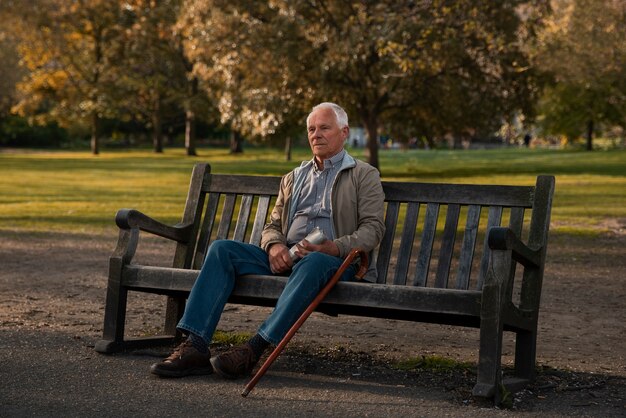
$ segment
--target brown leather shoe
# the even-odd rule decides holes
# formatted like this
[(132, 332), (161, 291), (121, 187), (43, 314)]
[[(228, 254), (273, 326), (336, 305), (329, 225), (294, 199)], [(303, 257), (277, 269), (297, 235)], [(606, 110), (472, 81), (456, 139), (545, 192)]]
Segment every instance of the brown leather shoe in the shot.
[(243, 345), (234, 347), (226, 352), (211, 359), (211, 363), (215, 372), (224, 378), (233, 379), (244, 377), (250, 374), (259, 359), (254, 353), (251, 346), (247, 343)]
[(190, 375), (204, 375), (213, 373), (213, 369), (210, 360), (210, 352), (203, 354), (193, 347), (191, 342), (188, 338), (176, 348), (172, 354), (161, 362), (153, 364), (150, 369), (151, 373), (164, 377), (182, 377)]

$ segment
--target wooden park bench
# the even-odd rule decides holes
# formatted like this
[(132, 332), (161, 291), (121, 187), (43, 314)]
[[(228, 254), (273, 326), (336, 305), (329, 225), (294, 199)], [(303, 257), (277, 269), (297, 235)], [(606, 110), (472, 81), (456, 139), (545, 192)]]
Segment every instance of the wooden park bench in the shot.
[[(499, 399), (502, 385), (515, 392), (534, 378), (538, 317), (554, 183), (553, 176), (539, 176), (535, 186), (514, 186), (397, 182), (383, 181), (386, 205), (385, 221), (386, 233), (373, 258), (378, 274), (377, 283), (339, 282), (319, 307), (319, 311), (334, 315), (343, 314), (480, 328), (480, 336), (477, 381), (473, 389), (474, 396)], [(125, 208), (117, 213), (116, 222), (120, 229), (117, 247), (110, 259), (103, 337), (96, 345), (96, 351), (104, 353), (170, 343), (177, 337), (176, 325), (184, 310), (186, 299), (198, 274), (209, 245), (213, 240), (227, 238), (259, 244), (262, 230), (279, 189), (280, 177), (211, 174), (209, 164), (197, 164), (194, 168), (181, 222), (173, 226), (163, 224), (135, 210)], [(168, 297), (163, 337), (125, 338), (124, 330), (128, 291), (162, 294)], [(261, 306), (274, 306), (286, 281), (286, 277), (264, 276), (248, 276), (238, 279), (229, 302)], [(141, 265), (133, 262), (141, 230), (176, 242), (172, 267)], [(514, 373), (511, 377), (503, 380), (501, 368), (503, 331), (516, 332)]]

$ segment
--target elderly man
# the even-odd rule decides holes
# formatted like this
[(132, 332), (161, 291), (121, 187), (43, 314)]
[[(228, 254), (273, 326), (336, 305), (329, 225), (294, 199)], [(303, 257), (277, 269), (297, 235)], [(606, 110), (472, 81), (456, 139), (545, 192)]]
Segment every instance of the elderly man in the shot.
[[(308, 140), (314, 157), (282, 178), (278, 197), (262, 236), (261, 247), (230, 240), (217, 240), (210, 246), (201, 271), (192, 289), (183, 317), (177, 327), (189, 336), (167, 359), (152, 365), (151, 372), (164, 377), (177, 377), (215, 373), (227, 378), (248, 376), (268, 346), (278, 344), (319, 292), (338, 269), (346, 255), (355, 247), (370, 252), (379, 244), (384, 232), (383, 208), (384, 196), (378, 171), (366, 163), (355, 159), (344, 150), (344, 144), (349, 135), (348, 116), (341, 107), (333, 103), (321, 103), (313, 108), (307, 119)], [(212, 358), (209, 351), (209, 345), (224, 307), (238, 277), (247, 274), (268, 275), (288, 275), (288, 281), (274, 309), (252, 338), (245, 344)], [(302, 239), (316, 227), (323, 231), (327, 239), (317, 245)], [(345, 271), (340, 280), (352, 280), (357, 271), (355, 265)], [(294, 262), (288, 249), (293, 246), (298, 259)]]

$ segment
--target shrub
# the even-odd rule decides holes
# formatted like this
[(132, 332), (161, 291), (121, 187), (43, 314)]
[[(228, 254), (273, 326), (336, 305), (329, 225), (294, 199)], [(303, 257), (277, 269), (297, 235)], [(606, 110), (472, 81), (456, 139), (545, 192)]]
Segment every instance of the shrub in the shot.
[(67, 132), (55, 123), (51, 123), (46, 125), (30, 125), (26, 118), (10, 115), (0, 119), (0, 146), (21, 147), (58, 147), (69, 140)]

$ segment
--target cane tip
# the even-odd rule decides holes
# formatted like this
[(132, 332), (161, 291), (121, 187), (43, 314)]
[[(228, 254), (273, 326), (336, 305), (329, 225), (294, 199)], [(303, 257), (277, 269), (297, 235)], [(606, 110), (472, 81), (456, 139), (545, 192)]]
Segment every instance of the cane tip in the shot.
[(244, 397), (248, 397), (246, 396), (250, 393), (250, 389), (246, 388), (242, 391), (241, 396)]

